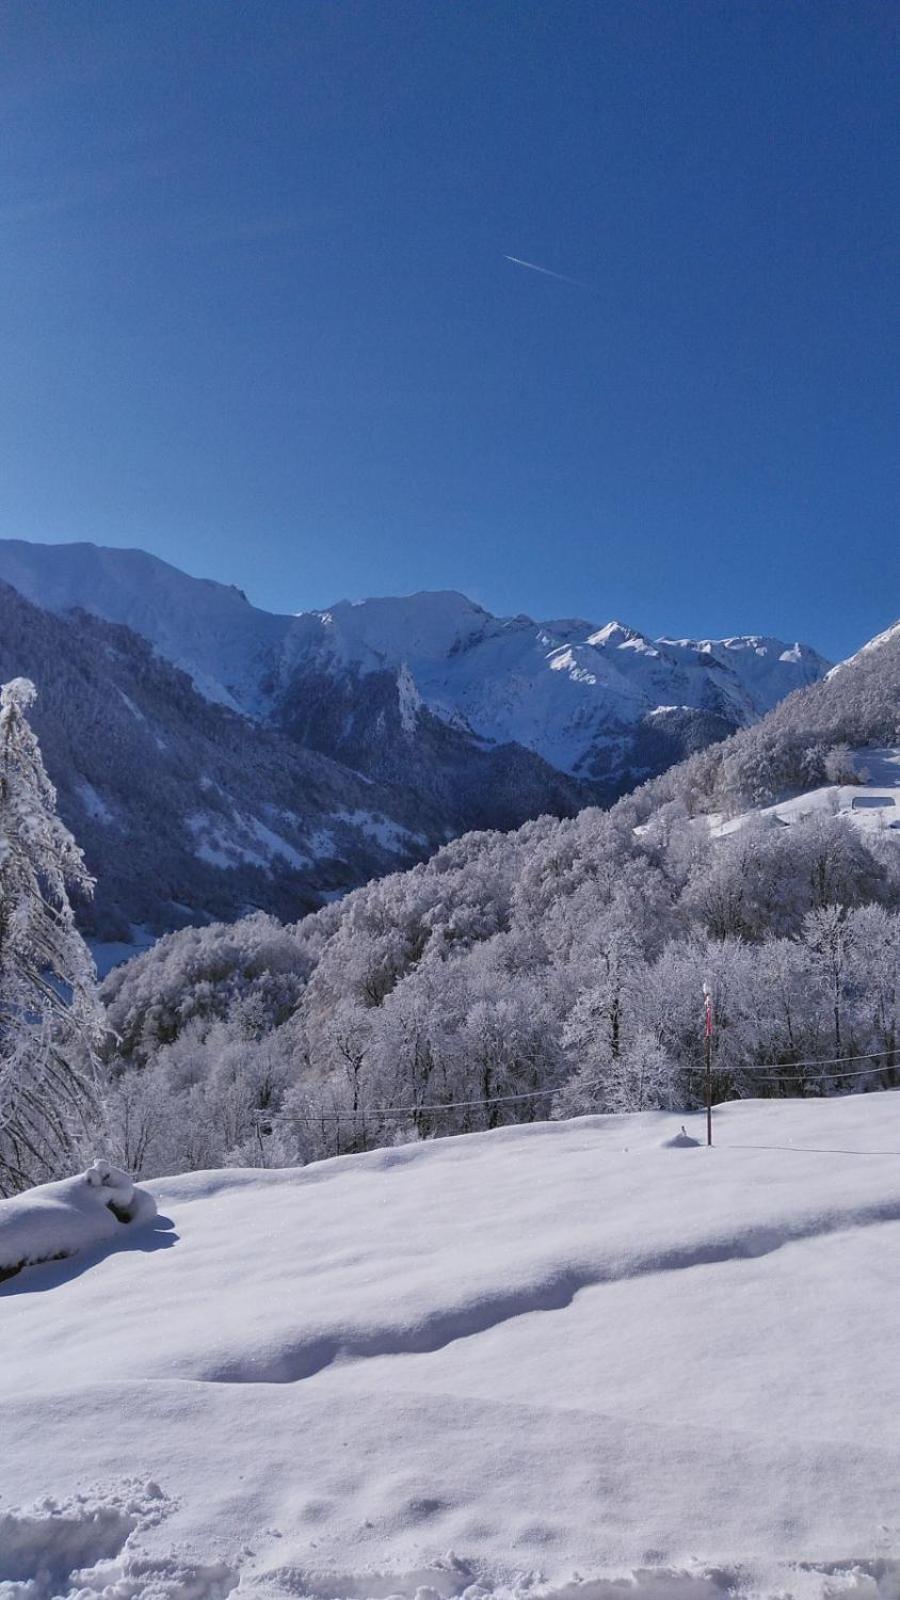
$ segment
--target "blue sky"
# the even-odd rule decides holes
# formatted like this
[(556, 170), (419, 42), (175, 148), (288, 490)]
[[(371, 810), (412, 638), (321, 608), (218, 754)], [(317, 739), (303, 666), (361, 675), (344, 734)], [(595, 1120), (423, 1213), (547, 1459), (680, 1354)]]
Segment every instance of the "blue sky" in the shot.
[[(310, 0), (160, 0), (134, 5), (82, 0), (5, 0), (0, 14), (0, 231), (0, 536), (144, 546), (190, 571), (239, 584), (256, 603), (284, 611), (418, 588), (460, 588), (495, 611), (623, 620), (658, 633), (773, 631), (842, 655), (900, 615), (898, 336), (900, 320), (900, 7), (891, 0)], [(512, 254), (578, 281), (572, 284), (510, 263)]]

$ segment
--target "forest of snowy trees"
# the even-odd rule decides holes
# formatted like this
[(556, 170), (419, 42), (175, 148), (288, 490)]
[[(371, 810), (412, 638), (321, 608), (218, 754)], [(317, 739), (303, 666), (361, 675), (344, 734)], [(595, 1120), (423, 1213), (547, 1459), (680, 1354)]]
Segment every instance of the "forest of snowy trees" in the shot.
[(859, 831), (846, 816), (819, 809), (785, 827), (773, 816), (749, 816), (734, 832), (719, 838), (703, 814), (733, 815), (792, 790), (860, 777), (848, 746), (899, 742), (900, 635), (787, 701), (760, 724), (685, 762), (606, 812), (590, 807), (571, 820), (539, 819), (511, 833), (466, 834), (411, 870), (385, 877), (288, 926), (265, 914), (173, 934), (111, 974), (101, 991), (106, 1010), (102, 1058), (106, 1153), (137, 1176), (231, 1164), (280, 1165), (412, 1139), (586, 1112), (696, 1106), (701, 1095), (703, 982), (711, 984), (716, 1023), (715, 1096), (823, 1094), (900, 1083), (900, 835), (891, 829)]
[(568, 823), (540, 820), (511, 835), (474, 834), (455, 842), (422, 867), (377, 882), (289, 928), (266, 917), (168, 936), (153, 951), (111, 974), (104, 991), (116, 1040), (110, 1101), (117, 1159), (139, 1173), (230, 1163), (281, 1164), (408, 1139), (578, 1112), (690, 1106), (700, 1101), (702, 981), (712, 985), (717, 1024), (715, 1095), (817, 1093), (894, 1083), (900, 1063), (900, 851), (890, 835), (864, 844), (841, 817), (814, 817), (789, 829), (760, 825), (715, 842), (676, 823), (636, 839), (625, 816), (589, 810)]

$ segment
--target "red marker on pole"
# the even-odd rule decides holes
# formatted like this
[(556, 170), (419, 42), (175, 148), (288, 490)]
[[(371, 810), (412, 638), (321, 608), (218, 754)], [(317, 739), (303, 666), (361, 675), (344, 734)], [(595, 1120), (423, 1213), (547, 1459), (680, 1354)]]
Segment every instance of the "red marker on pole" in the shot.
[(712, 1102), (711, 1063), (713, 1028), (713, 1016), (711, 992), (708, 983), (704, 982), (703, 986), (705, 1018), (704, 1035), (705, 1075), (707, 1121), (707, 1145), (712, 1146)]

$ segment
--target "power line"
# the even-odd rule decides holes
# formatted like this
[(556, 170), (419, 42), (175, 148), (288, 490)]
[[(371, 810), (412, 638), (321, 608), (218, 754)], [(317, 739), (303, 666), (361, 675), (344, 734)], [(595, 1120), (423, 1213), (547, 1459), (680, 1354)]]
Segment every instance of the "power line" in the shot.
[[(856, 1078), (870, 1076), (873, 1069), (868, 1068), (849, 1072), (828, 1072), (821, 1074), (822, 1077), (833, 1078)], [(790, 1082), (794, 1080), (795, 1073), (787, 1072), (782, 1074), (763, 1075), (763, 1081), (767, 1083), (772, 1082)], [(759, 1070), (752, 1068), (738, 1070)]]
[[(571, 1081), (532, 1091), (483, 1098), (400, 1106), (362, 1107), (355, 1111), (319, 1110), (307, 1112), (312, 1121), (359, 1121), (367, 1118), (382, 1119), (405, 1116), (423, 1116), (460, 1109), (477, 1109), (497, 1105), (517, 1103), (554, 1097), (572, 1085)], [(765, 1076), (765, 1082), (792, 1082), (798, 1070), (808, 1067), (822, 1068), (860, 1060), (874, 1060), (893, 1055), (900, 1055), (900, 1050), (895, 1049), (821, 1060), (809, 1060), (791, 1064), (782, 1063), (783, 1071), (777, 1073), (764, 1064), (753, 1064), (743, 1067), (723, 1069), (736, 1075), (742, 1072), (757, 1072)], [(848, 1078), (869, 1077), (871, 1068), (850, 1072), (826, 1072), (821, 1076)], [(580, 1090), (587, 1091), (602, 1087), (606, 1080), (598, 1079), (578, 1086)], [(690, 1071), (696, 1068), (680, 1069)]]
[(767, 1071), (771, 1068), (789, 1068), (793, 1071), (807, 1067), (825, 1067), (853, 1061), (879, 1059), (886, 1056), (896, 1055), (900, 1056), (900, 1046), (896, 1046), (891, 1049), (832, 1058), (813, 1059), (792, 1063), (749, 1064), (736, 1070), (745, 1071)]
[[(361, 1108), (356, 1111), (317, 1111), (310, 1115), (315, 1119), (354, 1120), (367, 1117), (383, 1117), (407, 1115), (425, 1115), (440, 1111), (473, 1108), (552, 1097), (571, 1086), (571, 1082), (547, 1087), (539, 1090), (478, 1099), (402, 1106)], [(587, 1090), (601, 1087), (603, 1080), (598, 1079), (578, 1087)]]

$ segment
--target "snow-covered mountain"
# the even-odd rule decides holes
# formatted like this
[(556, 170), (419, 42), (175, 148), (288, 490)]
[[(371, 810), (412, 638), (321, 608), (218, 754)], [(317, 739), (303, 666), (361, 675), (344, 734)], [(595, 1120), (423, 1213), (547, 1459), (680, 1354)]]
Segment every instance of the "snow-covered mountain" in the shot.
[(291, 919), (350, 887), (427, 855), (444, 836), (443, 819), (418, 798), (363, 777), (199, 695), (185, 675), (154, 654), (145, 640), (126, 628), (83, 616), (58, 617), (33, 605), (14, 589), (0, 582), (0, 677), (29, 676), (39, 688), (33, 718), (50, 776), (57, 787), (61, 814), (80, 842), (98, 882), (95, 902), (79, 911), (83, 928), (101, 941), (128, 942), (211, 917), (231, 919), (254, 907)]
[(833, 667), (827, 675), (830, 678), (839, 672), (845, 667), (856, 664), (864, 660), (873, 652), (880, 652), (886, 647), (896, 647), (900, 641), (900, 621), (895, 623), (864, 644), (855, 654)]
[(287, 640), (292, 656), (284, 661), (281, 706), (290, 705), (305, 677), (313, 671), (331, 676), (392, 674), (405, 729), (413, 733), (420, 710), (492, 744), (516, 743), (535, 752), (559, 771), (590, 780), (612, 781), (655, 763), (641, 758), (635, 746), (639, 737), (692, 723), (697, 728), (716, 719), (732, 728), (752, 721), (792, 690), (821, 678), (829, 664), (809, 648), (759, 636), (711, 641), (652, 639), (615, 621), (602, 627), (582, 619), (536, 622), (525, 615), (500, 620), (455, 592), (333, 606), (329, 612), (302, 614)]
[[(660, 775), (627, 801), (641, 825), (674, 801), (692, 815), (721, 813), (727, 829), (752, 811), (785, 823), (816, 809), (845, 815), (862, 833), (888, 825), (898, 782), (894, 753), (900, 746), (900, 622), (880, 633), (810, 687), (779, 702), (764, 718), (735, 732), (729, 739)], [(854, 801), (854, 789), (862, 782), (867, 790)]]
[(261, 678), (268, 672), (290, 619), (271, 616), (250, 606), (240, 591), (217, 583), (194, 579), (152, 556), (138, 550), (101, 548), (90, 544), (45, 545), (16, 541), (0, 541), (0, 577), (39, 607), (60, 614), (78, 608), (110, 622), (122, 623), (149, 640), (162, 657), (187, 671), (204, 697), (244, 711), (260, 708), (253, 696)]
[[(187, 671), (203, 696), (281, 728), (299, 742), (377, 777), (402, 781), (440, 800), (453, 827), (487, 821), (458, 800), (471, 752), (516, 746), (601, 798), (609, 798), (689, 752), (757, 719), (793, 690), (821, 679), (830, 664), (808, 646), (755, 635), (716, 640), (654, 639), (617, 622), (498, 618), (454, 591), (336, 604), (328, 610), (278, 616), (255, 608), (234, 588), (192, 577), (141, 551), (0, 541), (0, 576), (39, 606), (61, 613), (77, 607), (143, 634), (163, 657)], [(537, 809), (559, 809), (560, 797), (547, 796)]]

